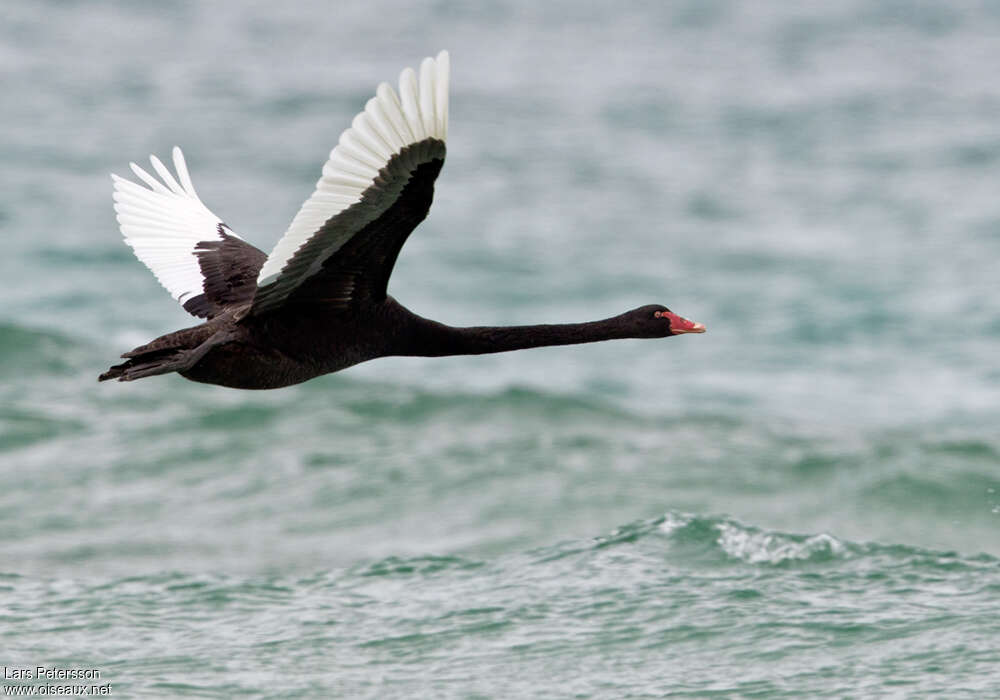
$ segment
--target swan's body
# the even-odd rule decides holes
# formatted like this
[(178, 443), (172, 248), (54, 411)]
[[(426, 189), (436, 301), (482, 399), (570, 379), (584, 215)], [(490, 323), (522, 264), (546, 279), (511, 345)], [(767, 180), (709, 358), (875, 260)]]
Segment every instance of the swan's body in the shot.
[(171, 333), (122, 355), (127, 361), (108, 370), (99, 379), (131, 380), (174, 371), (195, 381), (249, 389), (275, 388), (294, 384), (371, 359), (393, 355), (435, 356), (484, 353), (630, 337), (661, 337), (705, 330), (655, 304), (591, 323), (506, 327), (453, 328), (415, 315), (386, 294), (387, 280), (404, 241), (429, 211), (435, 180), (444, 162), (448, 122), (448, 54), (442, 51), (436, 59), (424, 59), (419, 76), (409, 68), (401, 74), (399, 96), (384, 82), (331, 153), (317, 186), (269, 256), (241, 239), (202, 203), (195, 191), (179, 148), (172, 153), (178, 179), (154, 156), (150, 161), (162, 182), (132, 163), (132, 169), (148, 188), (115, 176), (115, 207), (125, 240), (168, 290), (191, 314), (208, 319), (200, 325)]

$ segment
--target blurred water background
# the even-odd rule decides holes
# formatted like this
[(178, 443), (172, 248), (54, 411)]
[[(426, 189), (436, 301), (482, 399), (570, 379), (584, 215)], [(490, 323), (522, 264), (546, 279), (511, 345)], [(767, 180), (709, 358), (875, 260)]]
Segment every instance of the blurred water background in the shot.
[[(986, 697), (1000, 695), (1000, 296), (997, 283), (1000, 254), (1000, 4), (993, 2), (528, 2), (95, 2), (5, 2), (0, 30), (0, 279), (0, 665), (99, 669), (117, 697)], [(327, 152), (379, 83), (445, 47), (453, 57), (449, 152), (431, 214), (403, 249), (389, 292), (416, 312), (457, 325), (591, 320), (656, 301), (708, 326), (708, 334), (660, 341), (628, 341), (469, 358), (381, 360), (277, 392), (241, 392), (168, 378), (98, 385), (95, 378), (124, 350), (192, 322), (121, 242), (111, 206), (109, 173), (181, 144), (203, 200), (245, 238), (268, 251), (312, 188)]]

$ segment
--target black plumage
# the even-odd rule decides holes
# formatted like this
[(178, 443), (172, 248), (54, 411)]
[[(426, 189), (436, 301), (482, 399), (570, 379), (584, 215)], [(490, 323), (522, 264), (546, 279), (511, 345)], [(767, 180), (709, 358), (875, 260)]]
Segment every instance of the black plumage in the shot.
[(194, 249), (203, 278), (203, 293), (193, 297), (183, 303), (183, 308), (196, 317), (211, 319), (223, 312), (228, 308), (252, 302), (256, 289), (256, 278), (267, 256), (264, 252), (252, 245), (232, 235), (228, 227), (220, 223), (217, 228), (220, 240), (200, 241)]
[(400, 78), (400, 98), (384, 84), (332, 153), (316, 189), (270, 257), (240, 238), (221, 222), (208, 226), (216, 217), (197, 199), (180, 150), (173, 151), (179, 183), (154, 156), (152, 163), (163, 184), (135, 165), (133, 169), (149, 190), (116, 177), (116, 210), (127, 242), (191, 314), (207, 320), (200, 325), (170, 333), (122, 355), (126, 362), (113, 366), (99, 378), (127, 381), (174, 371), (191, 380), (237, 388), (262, 389), (286, 386), (375, 358), (393, 355), (430, 356), (491, 353), (542, 346), (593, 342), (610, 339), (662, 337), (705, 330), (659, 305), (648, 305), (608, 319), (586, 323), (500, 327), (454, 328), (413, 314), (387, 294), (388, 280), (403, 245), (414, 228), (427, 216), (446, 153), (448, 57), (444, 52), (422, 64), (419, 86), (409, 68)]

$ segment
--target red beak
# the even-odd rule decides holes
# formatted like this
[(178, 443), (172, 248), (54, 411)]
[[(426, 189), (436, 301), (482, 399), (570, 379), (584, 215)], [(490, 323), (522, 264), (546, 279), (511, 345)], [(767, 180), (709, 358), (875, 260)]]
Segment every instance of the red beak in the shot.
[(707, 330), (703, 324), (690, 321), (671, 312), (665, 311), (661, 314), (670, 320), (671, 324), (671, 333), (675, 335), (685, 333), (703, 333)]

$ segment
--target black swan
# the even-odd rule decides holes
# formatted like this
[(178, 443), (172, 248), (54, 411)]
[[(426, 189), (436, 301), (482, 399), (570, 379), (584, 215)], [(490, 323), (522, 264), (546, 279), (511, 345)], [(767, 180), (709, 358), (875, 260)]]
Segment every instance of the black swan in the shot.
[(419, 74), (407, 67), (400, 76), (398, 94), (383, 82), (330, 154), (315, 188), (269, 256), (243, 240), (203, 204), (195, 192), (180, 148), (172, 149), (177, 178), (153, 155), (150, 163), (162, 182), (132, 163), (131, 168), (146, 187), (113, 175), (115, 210), (125, 241), (185, 310), (206, 322), (168, 334), (121, 355), (126, 361), (109, 369), (98, 379), (127, 381), (173, 372), (195, 381), (247, 389), (279, 388), (383, 356), (436, 356), (493, 353), (542, 346), (583, 343), (622, 338), (650, 338), (704, 332), (705, 327), (682, 318), (660, 305), (644, 306), (608, 319), (586, 323), (500, 327), (451, 327), (413, 314), (387, 294), (387, 282), (402, 245), (430, 208), (435, 180), (443, 164), (448, 123), (449, 56), (445, 51), (422, 62)]

